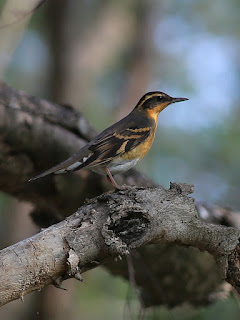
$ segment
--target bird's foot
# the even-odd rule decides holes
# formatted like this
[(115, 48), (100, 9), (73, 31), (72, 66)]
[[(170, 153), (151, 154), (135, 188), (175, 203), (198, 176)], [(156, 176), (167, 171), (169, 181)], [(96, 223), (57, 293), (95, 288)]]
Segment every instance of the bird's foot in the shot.
[(125, 185), (119, 186), (121, 185), (116, 184), (118, 185), (114, 185), (115, 189), (115, 191), (125, 191), (131, 189), (131, 186)]

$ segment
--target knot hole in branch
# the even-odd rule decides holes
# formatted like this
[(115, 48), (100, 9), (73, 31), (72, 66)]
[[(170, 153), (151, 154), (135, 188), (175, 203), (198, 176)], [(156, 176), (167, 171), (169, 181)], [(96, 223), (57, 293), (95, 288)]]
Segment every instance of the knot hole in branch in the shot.
[(142, 237), (146, 232), (147, 228), (149, 224), (149, 220), (147, 217), (146, 212), (143, 212), (143, 209), (131, 207), (126, 210), (122, 211), (121, 210), (121, 215), (119, 215), (117, 219), (113, 219), (108, 228), (108, 229), (113, 231), (120, 239), (128, 245)]
[(110, 217), (109, 217), (104, 225), (102, 230), (102, 234), (104, 238), (106, 243), (112, 251), (116, 252), (116, 250), (120, 254), (128, 254), (128, 246), (143, 237), (147, 230), (150, 223), (149, 215), (147, 211), (138, 206), (134, 206), (124, 202), (124, 203), (111, 209), (112, 212)]

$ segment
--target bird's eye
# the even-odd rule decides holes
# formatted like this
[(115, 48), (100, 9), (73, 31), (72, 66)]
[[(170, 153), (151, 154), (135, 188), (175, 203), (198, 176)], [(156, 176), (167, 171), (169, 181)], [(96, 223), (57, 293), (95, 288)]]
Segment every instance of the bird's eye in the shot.
[(162, 95), (158, 95), (160, 96), (157, 96), (157, 101), (162, 101), (163, 100), (163, 96)]

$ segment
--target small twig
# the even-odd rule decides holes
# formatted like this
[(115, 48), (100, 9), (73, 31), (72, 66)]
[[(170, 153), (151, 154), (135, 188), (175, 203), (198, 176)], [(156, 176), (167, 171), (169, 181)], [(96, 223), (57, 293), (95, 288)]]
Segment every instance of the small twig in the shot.
[(132, 317), (130, 305), (130, 285), (129, 285), (127, 290), (126, 299), (123, 310), (123, 319), (126, 319), (125, 316), (126, 313), (126, 316), (128, 311), (130, 317), (128, 318), (132, 319)]
[(128, 267), (129, 279), (131, 285), (139, 301), (140, 305), (140, 310), (138, 318), (139, 320), (143, 319), (145, 312), (145, 305), (136, 283), (135, 277), (135, 273), (133, 264), (133, 260), (131, 254), (127, 255), (127, 263)]

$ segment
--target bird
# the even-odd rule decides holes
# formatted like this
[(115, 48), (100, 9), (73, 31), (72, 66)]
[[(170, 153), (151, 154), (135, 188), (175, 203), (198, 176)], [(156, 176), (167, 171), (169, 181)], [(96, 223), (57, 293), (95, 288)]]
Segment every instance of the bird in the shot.
[(44, 177), (51, 174), (59, 174), (76, 171), (85, 168), (90, 170), (107, 176), (108, 181), (112, 184), (115, 189), (123, 190), (127, 187), (120, 186), (115, 180), (113, 175), (125, 172), (137, 164), (139, 160), (145, 157), (152, 145), (155, 135), (159, 113), (165, 109), (170, 104), (187, 100), (187, 98), (174, 98), (160, 91), (155, 91), (144, 94), (132, 111), (125, 117), (100, 133), (91, 141), (87, 143), (84, 147), (74, 153), (71, 157), (27, 181), (32, 181)]

